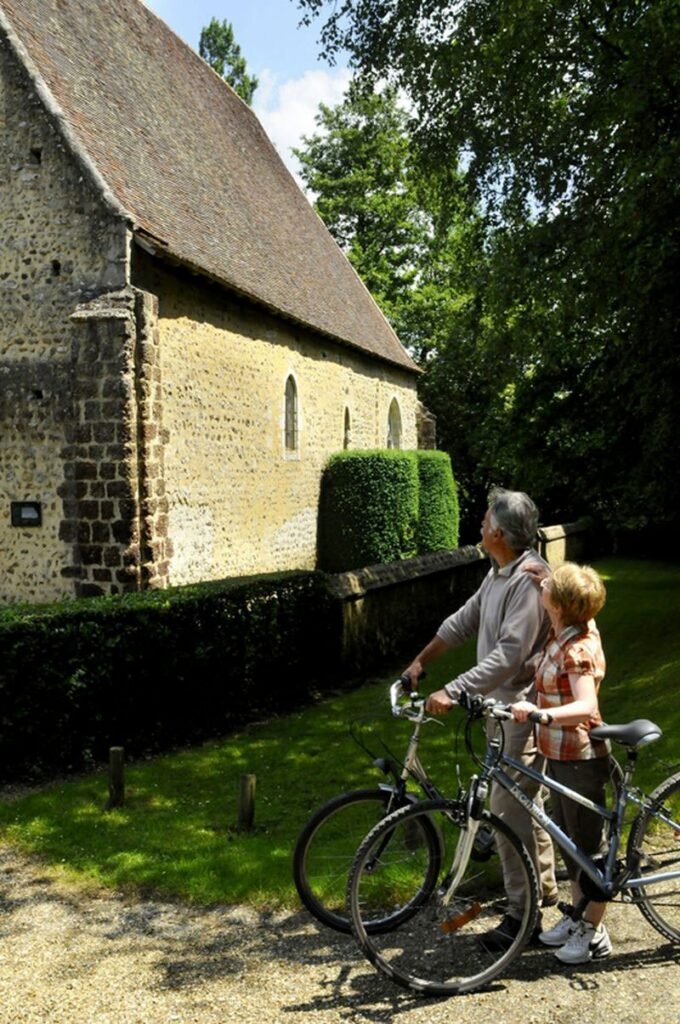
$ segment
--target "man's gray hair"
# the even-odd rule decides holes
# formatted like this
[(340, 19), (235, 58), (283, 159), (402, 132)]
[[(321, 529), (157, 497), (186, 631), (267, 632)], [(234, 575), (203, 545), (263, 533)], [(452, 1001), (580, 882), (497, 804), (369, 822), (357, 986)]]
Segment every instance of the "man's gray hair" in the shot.
[(521, 552), (534, 544), (538, 526), (539, 512), (533, 501), (523, 492), (511, 491), (495, 487), (489, 494), (488, 505), (492, 527), (503, 531), (506, 542), (513, 551)]

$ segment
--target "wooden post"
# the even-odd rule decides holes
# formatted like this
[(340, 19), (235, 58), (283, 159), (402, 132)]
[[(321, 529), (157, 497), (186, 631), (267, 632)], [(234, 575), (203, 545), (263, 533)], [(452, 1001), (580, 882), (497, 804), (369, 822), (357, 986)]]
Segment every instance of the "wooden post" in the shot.
[(109, 800), (106, 808), (112, 808), (122, 806), (124, 803), (125, 794), (124, 771), (124, 747), (110, 747), (109, 752)]
[(251, 831), (253, 826), (255, 811), (256, 774), (242, 774), (240, 781), (240, 791), (238, 815), (238, 831)]

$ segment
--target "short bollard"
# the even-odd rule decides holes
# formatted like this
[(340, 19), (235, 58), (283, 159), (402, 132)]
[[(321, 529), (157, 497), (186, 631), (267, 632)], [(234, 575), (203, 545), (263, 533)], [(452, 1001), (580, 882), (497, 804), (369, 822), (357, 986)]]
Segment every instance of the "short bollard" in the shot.
[(107, 809), (118, 807), (124, 805), (125, 794), (124, 771), (124, 747), (111, 747), (109, 750), (109, 797)]
[(240, 780), (240, 792), (238, 814), (238, 832), (251, 831), (253, 826), (255, 813), (256, 774), (243, 774)]

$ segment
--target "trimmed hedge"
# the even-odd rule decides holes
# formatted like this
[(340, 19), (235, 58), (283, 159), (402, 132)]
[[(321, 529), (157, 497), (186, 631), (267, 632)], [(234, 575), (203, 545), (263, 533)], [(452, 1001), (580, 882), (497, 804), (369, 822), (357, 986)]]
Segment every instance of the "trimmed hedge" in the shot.
[(458, 541), (458, 499), (449, 456), (443, 452), (427, 450), (361, 450), (340, 452), (331, 457), (322, 478), (319, 511), (318, 544), (318, 566), (327, 572), (342, 572), (376, 564), (383, 564), (434, 551), (456, 548)]
[(418, 467), (414, 451), (390, 450), (341, 451), (331, 457), (322, 477), (319, 511), (318, 564), (325, 571), (340, 572), (379, 563), (389, 563), (417, 554), (415, 539), (419, 502)]
[(297, 572), (202, 584), (125, 596), (93, 599), (40, 607), (12, 607), (0, 612), (0, 779), (35, 777), (48, 772), (76, 770), (105, 759), (109, 745), (123, 745), (129, 754), (138, 755), (221, 734), (258, 715), (287, 710), (308, 699), (316, 681), (328, 676), (328, 667), (339, 664), (340, 624), (333, 619), (338, 613), (321, 574)]
[(415, 452), (418, 464), (420, 496), (419, 517), (416, 538), (418, 554), (451, 549), (458, 547), (459, 517), (458, 498), (449, 455), (444, 452), (432, 450), (419, 450)]

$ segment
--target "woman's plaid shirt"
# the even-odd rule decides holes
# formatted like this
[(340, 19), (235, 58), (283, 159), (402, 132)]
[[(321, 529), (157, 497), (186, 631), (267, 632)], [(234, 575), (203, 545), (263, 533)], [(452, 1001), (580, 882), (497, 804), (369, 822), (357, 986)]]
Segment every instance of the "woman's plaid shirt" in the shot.
[[(605, 660), (600, 637), (595, 623), (593, 619), (585, 626), (569, 626), (556, 635), (551, 633), (536, 675), (538, 709), (550, 711), (574, 701), (569, 679), (569, 675), (592, 675), (597, 693), (605, 672)], [(599, 713), (588, 722), (574, 726), (537, 726), (537, 741), (540, 752), (548, 758), (559, 760), (580, 760), (605, 756), (610, 750), (607, 742), (591, 740), (590, 729), (603, 723)]]

